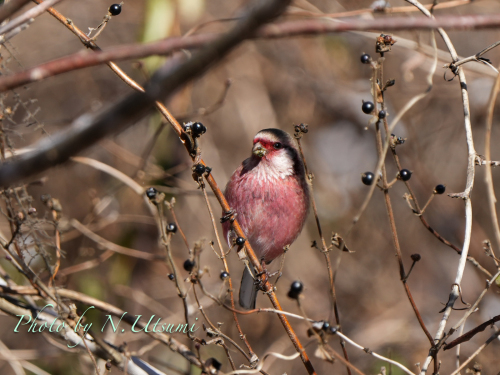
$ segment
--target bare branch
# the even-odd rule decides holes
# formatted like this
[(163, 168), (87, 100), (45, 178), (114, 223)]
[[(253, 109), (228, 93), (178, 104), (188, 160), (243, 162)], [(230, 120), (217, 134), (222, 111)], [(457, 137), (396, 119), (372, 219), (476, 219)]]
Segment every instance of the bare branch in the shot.
[(473, 61), (480, 62), (489, 66), (498, 74), (498, 70), (489, 63), (489, 60), (480, 57), (489, 51), (500, 45), (500, 41), (498, 41), (485, 48), (476, 54), (452, 63), (447, 66), (448, 67), (453, 70), (454, 70), (459, 66), (468, 62)]
[(11, 0), (5, 4), (0, 7), (0, 23), (2, 22), (24, 6), (25, 5), (31, 1), (32, 0)]
[(406, 373), (410, 375), (415, 375), (414, 373), (409, 370), (409, 369), (397, 362), (388, 358), (382, 356), (374, 352), (367, 348), (363, 347), (352, 340), (342, 333), (338, 331), (334, 333), (341, 337), (347, 342), (359, 349), (362, 350), (368, 354), (373, 356), (377, 358), (392, 364), (398, 367), (404, 371)]
[(8, 32), (17, 27), (30, 21), (30, 19), (37, 17), (43, 13), (49, 8), (63, 0), (47, 0), (24, 13), (18, 17), (9, 22), (5, 25), (0, 28), (0, 35)]
[(482, 345), (468, 358), (462, 364), (459, 368), (458, 368), (452, 373), (449, 375), (455, 375), (457, 374), (474, 358), (490, 343), (498, 337), (500, 336), (500, 330), (498, 330), (491, 335), (486, 342)]
[(124, 247), (113, 243), (101, 237), (93, 232), (85, 226), (75, 219), (71, 219), (71, 225), (80, 232), (87, 237), (104, 247), (117, 253), (123, 254), (128, 256), (152, 261), (155, 260), (164, 259), (164, 257), (160, 255), (157, 255), (137, 250)]

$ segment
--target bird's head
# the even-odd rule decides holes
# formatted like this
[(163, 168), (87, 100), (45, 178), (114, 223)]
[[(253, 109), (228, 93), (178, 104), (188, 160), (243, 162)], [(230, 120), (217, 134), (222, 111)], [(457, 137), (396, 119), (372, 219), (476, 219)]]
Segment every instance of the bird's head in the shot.
[(266, 157), (266, 159), (271, 160), (278, 156), (284, 156), (288, 154), (292, 151), (296, 152), (296, 148), (293, 138), (287, 133), (278, 129), (263, 129), (254, 138), (253, 143), (252, 154), (260, 158)]
[(293, 174), (303, 175), (303, 165), (297, 149), (296, 142), (288, 133), (278, 129), (263, 129), (253, 139), (252, 158), (248, 159), (249, 165), (255, 165), (260, 163), (260, 161), (265, 161), (263, 165), (269, 173), (273, 172), (283, 178)]

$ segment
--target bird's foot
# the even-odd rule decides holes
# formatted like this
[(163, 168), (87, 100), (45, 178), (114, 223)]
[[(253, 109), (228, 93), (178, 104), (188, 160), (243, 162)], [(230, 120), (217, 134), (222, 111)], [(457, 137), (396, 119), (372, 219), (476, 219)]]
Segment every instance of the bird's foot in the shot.
[[(257, 273), (255, 279), (255, 284), (259, 290), (266, 291), (266, 288), (263, 286), (270, 280), (268, 279), (273, 276), (269, 274), (269, 273), (266, 267), (266, 263), (262, 259), (261, 262), (262, 272)], [(265, 276), (262, 279), (261, 276)]]

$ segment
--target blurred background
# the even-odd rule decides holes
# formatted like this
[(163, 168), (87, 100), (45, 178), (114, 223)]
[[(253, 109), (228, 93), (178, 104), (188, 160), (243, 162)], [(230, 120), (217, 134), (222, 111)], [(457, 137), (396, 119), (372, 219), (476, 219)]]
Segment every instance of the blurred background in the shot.
[[(416, 319), (402, 285), (382, 193), (377, 190), (357, 225), (346, 235), (369, 189), (361, 181), (361, 173), (374, 170), (377, 162), (373, 123), (361, 110), (362, 100), (372, 100), (369, 65), (360, 64), (361, 53), (374, 55), (375, 37), (384, 31), (382, 25), (378, 33), (356, 32), (244, 42), (211, 71), (180, 90), (165, 105), (181, 121), (200, 121), (209, 129), (201, 139), (202, 156), (222, 189), (231, 174), (250, 153), (253, 136), (263, 128), (279, 128), (293, 133), (293, 124), (309, 123), (309, 131), (302, 140), (308, 164), (314, 175), (314, 192), (320, 219), (327, 241), (333, 231), (343, 236), (352, 253), (332, 251), (339, 310), (344, 333), (363, 346), (400, 362), (416, 373), (427, 355), (430, 346)], [(54, 233), (50, 213), (39, 197), (47, 193), (61, 202), (62, 259), (56, 285), (82, 292), (137, 315), (162, 317), (168, 323), (183, 323), (184, 309), (173, 282), (166, 277), (172, 270), (162, 261), (148, 261), (117, 254), (102, 257), (106, 248), (77, 232), (69, 223), (73, 218), (115, 244), (154, 254), (164, 254), (148, 202), (114, 177), (83, 164), (70, 162), (26, 181), (37, 215), (23, 231), (24, 240), (34, 248), (29, 263), (46, 281), (49, 277), (38, 251), (44, 250), (54, 261)], [(202, 280), (209, 293), (224, 298), (227, 285), (218, 277), (224, 266), (208, 245), (215, 237), (203, 196), (191, 176), (192, 161), (170, 127), (157, 134), (163, 119), (155, 112), (124, 132), (97, 144), (82, 155), (104, 162), (133, 178), (144, 187), (154, 186), (176, 200), (175, 212), (190, 246), (203, 239), (201, 258)], [(436, 71), (432, 91), (406, 114), (393, 133), (407, 141), (397, 149), (403, 167), (413, 172), (410, 182), (422, 207), (438, 184), (446, 184), (447, 194), (464, 191), (467, 157), (459, 81), (442, 79), (450, 56), (443, 52)], [(69, 126), (80, 115), (101, 109), (132, 92), (105, 64), (54, 77), (1, 95), (3, 132), (12, 148), (24, 148)], [(196, 33), (226, 31), (235, 21), (208, 22), (238, 17), (248, 1), (197, 0), (125, 0), (120, 16), (113, 17), (97, 41), (101, 48), (183, 35), (201, 24)], [(438, 241), (412, 212), (403, 198), (407, 188), (399, 180), (390, 191), (406, 270), (411, 264), (410, 254), (422, 255), (407, 281), (430, 333), (435, 334), (456, 273), (459, 258), (455, 251)], [(287, 255), (283, 275), (276, 288), (284, 310), (300, 314), (296, 302), (286, 297), (291, 281), (300, 279), (306, 288), (302, 300), (306, 314), (312, 319), (332, 321), (327, 270), (322, 253), (311, 247), (311, 241), (319, 239), (314, 217), (310, 215), (304, 230)], [(424, 91), (432, 60), (428, 55), (431, 32), (407, 31), (392, 34), (397, 41), (384, 63), (384, 77), (397, 83), (386, 91), (389, 120), (414, 96)], [(82, 50), (81, 41), (47, 13), (0, 49), (4, 75)], [(0, 339), (13, 354), (34, 363), (50, 374), (93, 374), (92, 364), (87, 354), (53, 342), (44, 334), (13, 333), (17, 319), (0, 315)], [(276, 316), (262, 313), (239, 317), (244, 332), (259, 358), (269, 351), (291, 356), (295, 351)], [(483, 64), (465, 64), (476, 151), (483, 156), (487, 102), (496, 73)], [(474, 216), (470, 254), (493, 275), (497, 267), (483, 249), (483, 240), (490, 239), (498, 256), (486, 196), (484, 167), (478, 167), (472, 198)], [(464, 202), (444, 195), (436, 196), (424, 214), (431, 227), (461, 249), (464, 233)], [(100, 23), (112, 2), (100, 0), (66, 0), (55, 7), (84, 31)], [(338, 13), (371, 8), (373, 1), (296, 0), (285, 19), (308, 18), (303, 12)], [(453, 31), (448, 33), (460, 56), (471, 56), (500, 38), (499, 30)], [(159, 343), (140, 354), (142, 358), (167, 373), (199, 374), (180, 356)], [(307, 336), (307, 323), (294, 319), (290, 320), (319, 373), (347, 373), (341, 362), (329, 363), (316, 356), (317, 340)], [(499, 289), (495, 284), (466, 324), (465, 332), (500, 313)], [(491, 14), (500, 11), (500, 2), (480, 0), (434, 11), (435, 15)], [(465, 302), (473, 303), (485, 286), (486, 276), (467, 262), (461, 290)], [(240, 344), (231, 314), (203, 295), (200, 301), (212, 322), (222, 322), (222, 330)], [(165, 62), (166, 57), (154, 57), (138, 61), (118, 63), (137, 82), (145, 83), (151, 73)], [(104, 338), (134, 354), (152, 342), (147, 335), (127, 331), (123, 334), (103, 333)], [(481, 363), (484, 374), (496, 375), (500, 368), (499, 343), (496, 339), (470, 365)], [(379, 374), (384, 363), (347, 344), (350, 360), (366, 374)], [(264, 368), (269, 374), (305, 374), (301, 360), (285, 361), (270, 357)], [(189, 274), (181, 268), (189, 254), (180, 235), (173, 236), (172, 249), (183, 278)], [(489, 328), (460, 347), (462, 361), (483, 344), (493, 331)], [(229, 373), (231, 369), (222, 348), (210, 344), (200, 349), (202, 358), (216, 357)], [(202, 318), (191, 292), (188, 299), (190, 319), (197, 322), (197, 335), (203, 339)], [(442, 374), (455, 370), (455, 350), (439, 353)], [(237, 289), (243, 267), (234, 250), (227, 259)], [(493, 123), (492, 160), (500, 160), (498, 112)], [(17, 283), (30, 285), (3, 257), (0, 264)], [(0, 374), (15, 374), (6, 360), (7, 351), (0, 348)], [(88, 318), (98, 326), (104, 324), (105, 314), (94, 310)], [(500, 62), (499, 48), (485, 54), (496, 67)], [(386, 158), (389, 179), (398, 174), (391, 157)], [(217, 219), (221, 212), (214, 195), (209, 197)], [(237, 364), (247, 362), (232, 346), (231, 353)], [(257, 307), (271, 307), (267, 297), (259, 295)], [(453, 311), (448, 327), (456, 322), (465, 312)], [(97, 258), (96, 264), (87, 270), (76, 266)], [(376, 18), (382, 15), (367, 12), (351, 17)], [(194, 349), (192, 342), (179, 333), (174, 336)], [(0, 230), (7, 235), (11, 231), (4, 217)], [(330, 337), (328, 342), (340, 353), (337, 337)], [(408, 6), (405, 1), (391, 0), (390, 7)], [(388, 15), (422, 17), (416, 11)], [(499, 171), (493, 170), (495, 185), (500, 185)], [(35, 231), (44, 241), (36, 244), (32, 237)], [(447, 51), (440, 38), (436, 37), (439, 50)], [(275, 271), (280, 263), (276, 261), (269, 267)], [(393, 366), (392, 374), (403, 373)]]

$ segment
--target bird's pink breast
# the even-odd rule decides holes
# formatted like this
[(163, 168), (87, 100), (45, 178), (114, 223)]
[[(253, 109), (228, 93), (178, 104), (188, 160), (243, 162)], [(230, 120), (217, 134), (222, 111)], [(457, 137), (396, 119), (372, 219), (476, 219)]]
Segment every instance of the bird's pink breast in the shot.
[[(257, 256), (268, 263), (283, 253), (283, 247), (292, 243), (300, 233), (306, 219), (309, 205), (308, 189), (304, 180), (293, 175), (282, 178), (271, 177), (266, 179), (260, 174), (253, 171), (242, 173), (242, 166), (233, 175), (226, 188), (225, 195), (231, 208), (237, 211), (237, 219), (251, 244)], [(223, 223), (224, 235), (228, 239), (229, 223)]]

